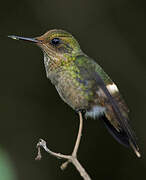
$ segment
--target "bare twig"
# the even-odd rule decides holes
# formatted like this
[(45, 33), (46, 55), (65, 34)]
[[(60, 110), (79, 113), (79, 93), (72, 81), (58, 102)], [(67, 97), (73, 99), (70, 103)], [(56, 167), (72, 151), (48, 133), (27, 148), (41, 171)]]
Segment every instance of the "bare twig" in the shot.
[(77, 155), (78, 149), (79, 147), (82, 134), (83, 122), (83, 120), (81, 112), (79, 112), (79, 116), (80, 122), (78, 134), (74, 148), (72, 155), (72, 156), (76, 157)]
[(76, 168), (80, 174), (83, 179), (86, 180), (91, 180), (90, 176), (88, 174), (80, 163), (77, 158), (77, 154), (81, 138), (82, 133), (83, 121), (82, 114), (80, 111), (79, 114), (80, 122), (79, 129), (75, 145), (73, 150), (72, 155), (66, 155), (58, 153), (56, 153), (47, 148), (46, 143), (43, 139), (40, 139), (37, 145), (38, 153), (37, 157), (34, 159), (39, 160), (40, 160), (42, 156), (41, 155), (40, 147), (43, 147), (45, 151), (54, 156), (60, 159), (60, 158), (62, 159), (66, 159), (67, 161), (61, 165), (61, 169), (64, 170), (70, 162), (71, 163), (76, 167)]

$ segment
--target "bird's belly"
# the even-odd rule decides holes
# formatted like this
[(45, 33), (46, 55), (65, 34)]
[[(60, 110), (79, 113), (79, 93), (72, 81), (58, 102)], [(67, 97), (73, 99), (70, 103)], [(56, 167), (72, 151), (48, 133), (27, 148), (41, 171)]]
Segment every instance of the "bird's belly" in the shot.
[(71, 78), (66, 78), (65, 81), (63, 79), (63, 83), (61, 78), (60, 80), (56, 86), (55, 86), (60, 96), (63, 100), (64, 101), (75, 110), (83, 109), (87, 109), (89, 101), (88, 99), (88, 95), (82, 88), (78, 82), (70, 79)]

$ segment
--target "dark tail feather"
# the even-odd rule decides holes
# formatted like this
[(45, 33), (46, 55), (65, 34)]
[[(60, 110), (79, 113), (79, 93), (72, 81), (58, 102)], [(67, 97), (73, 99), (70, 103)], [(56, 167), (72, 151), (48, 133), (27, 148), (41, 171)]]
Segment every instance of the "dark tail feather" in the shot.
[(137, 157), (141, 157), (140, 152), (139, 154), (139, 149), (135, 141), (133, 143), (133, 138), (131, 139), (128, 137), (125, 131), (121, 129), (122, 130), (117, 131), (114, 127), (106, 117), (107, 116), (102, 116), (102, 120), (103, 120), (105, 125), (112, 136), (121, 144), (127, 147), (132, 147), (132, 148), (137, 156)]

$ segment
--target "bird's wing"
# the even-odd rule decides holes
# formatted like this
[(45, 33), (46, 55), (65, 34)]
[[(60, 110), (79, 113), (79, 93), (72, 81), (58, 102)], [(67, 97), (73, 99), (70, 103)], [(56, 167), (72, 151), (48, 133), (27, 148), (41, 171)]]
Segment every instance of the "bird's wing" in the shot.
[(105, 116), (111, 128), (108, 129), (113, 130), (113, 132), (114, 136), (121, 135), (125, 135), (123, 136), (127, 137), (128, 143), (133, 149), (137, 155), (138, 156), (140, 156), (139, 149), (136, 143), (136, 139), (128, 121), (128, 111), (129, 111), (116, 86), (108, 76), (97, 63), (95, 63), (92, 59), (86, 58), (84, 59), (86, 66), (81, 65), (83, 66), (78, 65), (78, 68), (80, 68), (86, 72), (82, 77), (82, 79), (84, 75), (86, 80), (87, 79), (94, 80), (93, 86), (94, 92), (94, 100), (93, 105), (97, 105), (94, 102), (103, 107), (105, 107)]

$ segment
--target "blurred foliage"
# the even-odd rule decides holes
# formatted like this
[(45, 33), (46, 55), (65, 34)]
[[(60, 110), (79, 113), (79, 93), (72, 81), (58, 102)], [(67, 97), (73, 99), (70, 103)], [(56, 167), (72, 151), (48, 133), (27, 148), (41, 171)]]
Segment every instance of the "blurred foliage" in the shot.
[(13, 166), (12, 162), (11, 162), (9, 157), (5, 150), (0, 149), (0, 179), (5, 180), (16, 180), (16, 176), (15, 172), (16, 173)]

